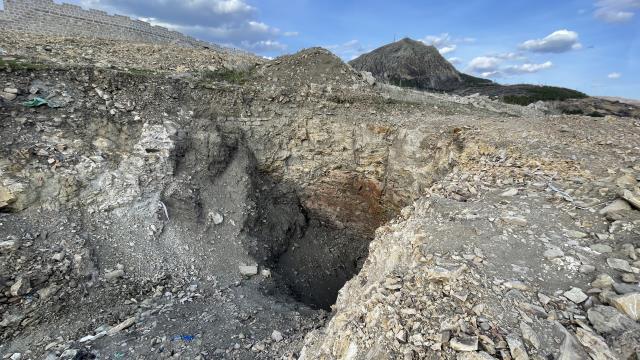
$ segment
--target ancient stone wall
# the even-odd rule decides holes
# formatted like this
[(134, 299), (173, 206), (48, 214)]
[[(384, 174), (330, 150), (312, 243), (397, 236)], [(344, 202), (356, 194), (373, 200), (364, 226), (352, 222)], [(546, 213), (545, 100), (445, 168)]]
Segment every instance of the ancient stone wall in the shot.
[(57, 4), (50, 0), (3, 0), (5, 10), (0, 10), (0, 29), (33, 33), (77, 37), (89, 37), (149, 43), (173, 43), (186, 46), (213, 46), (207, 43), (168, 29), (120, 15), (111, 15), (101, 10), (86, 10), (78, 6), (69, 4)]

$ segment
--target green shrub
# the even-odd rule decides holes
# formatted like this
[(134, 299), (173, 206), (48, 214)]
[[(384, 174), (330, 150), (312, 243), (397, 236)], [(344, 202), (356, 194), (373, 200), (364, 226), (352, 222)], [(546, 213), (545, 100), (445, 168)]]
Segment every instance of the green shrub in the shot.
[(41, 70), (46, 68), (46, 66), (42, 64), (32, 63), (21, 60), (6, 60), (0, 59), (0, 69), (11, 69), (12, 71), (19, 70)]
[(244, 84), (248, 79), (251, 71), (246, 71), (225, 69), (215, 70), (217, 71), (205, 70), (202, 73), (202, 79), (205, 80), (217, 82), (225, 82), (233, 84)]
[(513, 104), (525, 106), (538, 101), (560, 101), (570, 99), (578, 99), (585, 98), (588, 96), (581, 92), (574, 90), (563, 88), (548, 86), (531, 86), (525, 90), (526, 94), (520, 95), (506, 95), (502, 97), (503, 102)]

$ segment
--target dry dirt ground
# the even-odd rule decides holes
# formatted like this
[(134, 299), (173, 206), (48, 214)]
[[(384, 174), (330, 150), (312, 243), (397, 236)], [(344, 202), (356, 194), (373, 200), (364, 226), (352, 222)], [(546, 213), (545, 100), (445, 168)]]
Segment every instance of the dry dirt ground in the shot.
[[(547, 116), (537, 108), (506, 105), (485, 98), (423, 93), (377, 84), (323, 49), (310, 49), (268, 62), (242, 54), (139, 45), (129, 48), (113, 41), (96, 44), (82, 39), (31, 38), (26, 50), (12, 37), (0, 40), (0, 154), (0, 356), (12, 359), (438, 359), (636, 359), (640, 353), (640, 227), (640, 120), (633, 117)], [(31, 108), (24, 104), (38, 96), (49, 103)], [(158, 57), (139, 56), (142, 48)]]

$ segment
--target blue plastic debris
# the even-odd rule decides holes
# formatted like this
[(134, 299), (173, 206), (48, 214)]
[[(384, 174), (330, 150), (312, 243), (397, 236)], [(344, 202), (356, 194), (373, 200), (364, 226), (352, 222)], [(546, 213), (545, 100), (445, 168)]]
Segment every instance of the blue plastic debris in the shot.
[(174, 342), (175, 341), (181, 340), (185, 342), (192, 342), (195, 338), (194, 336), (190, 335), (178, 335), (173, 338)]

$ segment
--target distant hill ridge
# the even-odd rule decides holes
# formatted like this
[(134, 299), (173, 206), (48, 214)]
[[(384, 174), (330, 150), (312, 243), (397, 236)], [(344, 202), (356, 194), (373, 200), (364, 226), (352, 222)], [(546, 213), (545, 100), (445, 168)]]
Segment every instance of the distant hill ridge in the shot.
[(350, 62), (351, 66), (358, 70), (371, 72), (376, 78), (395, 85), (418, 88), (418, 89), (448, 91), (457, 89), (465, 85), (466, 80), (439, 52), (435, 47), (407, 38), (383, 46)]
[(434, 46), (427, 45), (420, 41), (406, 38), (383, 46), (348, 62), (356, 70), (369, 72), (380, 81), (403, 87), (409, 87), (424, 90), (448, 92), (463, 95), (480, 94), (499, 98), (506, 102), (515, 104), (526, 105), (541, 100), (562, 100), (574, 98), (586, 98), (586, 94), (573, 90), (564, 88), (523, 84), (519, 85), (501, 85), (490, 80), (476, 77), (459, 72), (455, 67), (444, 58)]

